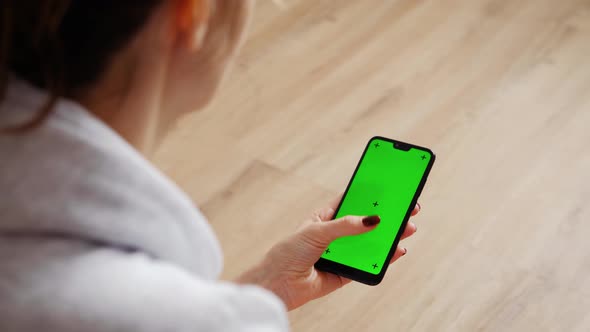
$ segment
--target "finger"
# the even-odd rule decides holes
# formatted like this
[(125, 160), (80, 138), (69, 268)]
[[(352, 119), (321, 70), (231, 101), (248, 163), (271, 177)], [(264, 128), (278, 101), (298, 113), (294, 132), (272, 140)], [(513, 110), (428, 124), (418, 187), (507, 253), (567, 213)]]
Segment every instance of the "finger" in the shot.
[(317, 221), (327, 221), (332, 220), (334, 215), (335, 211), (332, 207), (326, 207), (318, 211), (317, 216), (320, 219)]
[(328, 205), (328, 207), (332, 208), (333, 210), (337, 210), (336, 209), (340, 203), (343, 197), (343, 193), (339, 193), (333, 200), (332, 199)]
[(420, 203), (417, 203), (414, 208), (412, 212), (411, 211), (411, 216), (415, 216), (416, 215), (420, 212), (421, 208)]
[(314, 221), (329, 221), (333, 219), (335, 211), (339, 204), (342, 198), (343, 194), (341, 193), (334, 199), (328, 204), (328, 206), (321, 209), (315, 214), (316, 219), (320, 219)]
[(309, 238), (319, 244), (327, 246), (333, 241), (340, 237), (361, 234), (373, 230), (379, 223), (381, 219), (377, 216), (364, 217), (358, 216), (347, 216), (330, 221), (332, 222), (316, 223), (307, 228)]
[(326, 221), (334, 219), (334, 214), (336, 211), (335, 209), (330, 206), (324, 208), (320, 211), (319, 216), (321, 221)]
[(317, 271), (317, 281), (319, 281), (319, 285), (313, 289), (319, 289), (318, 297), (322, 297), (344, 286), (352, 281), (352, 280), (342, 277), (338, 275), (327, 272), (321, 271)]
[(417, 231), (417, 226), (411, 221), (407, 223), (403, 233), (402, 234), (401, 239), (403, 239), (407, 238), (412, 235)]
[(407, 249), (402, 247), (398, 246), (391, 260), (390, 259), (390, 264), (391, 264), (401, 257), (407, 254)]

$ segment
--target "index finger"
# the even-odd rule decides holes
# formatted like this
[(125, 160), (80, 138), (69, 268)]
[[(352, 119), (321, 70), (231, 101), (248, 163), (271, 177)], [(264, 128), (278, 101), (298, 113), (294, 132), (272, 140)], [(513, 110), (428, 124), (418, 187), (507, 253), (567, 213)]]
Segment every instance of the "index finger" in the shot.
[(337, 210), (336, 209), (338, 206), (343, 197), (344, 192), (342, 192), (338, 195), (332, 200), (330, 202), (327, 206), (333, 210)]

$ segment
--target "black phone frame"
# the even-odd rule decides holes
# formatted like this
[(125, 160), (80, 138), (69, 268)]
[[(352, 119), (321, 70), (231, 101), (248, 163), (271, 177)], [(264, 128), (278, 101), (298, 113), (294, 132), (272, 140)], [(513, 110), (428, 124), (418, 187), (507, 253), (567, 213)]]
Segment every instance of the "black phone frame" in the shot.
[(336, 216), (347, 194), (368, 149), (375, 139), (392, 143), (392, 148), (399, 149), (407, 151), (413, 148), (429, 153), (431, 157), (406, 213), (398, 232), (395, 237), (388, 254), (383, 267), (379, 274), (373, 274), (342, 264), (327, 259), (321, 258), (314, 265), (317, 269), (335, 274), (362, 283), (373, 286), (377, 285), (382, 281), (389, 266), (389, 262), (394, 254), (403, 232), (411, 215), (411, 213), (419, 198), (425, 185), (431, 169), (436, 158), (435, 154), (430, 149), (420, 146), (380, 136), (374, 136), (368, 142), (359, 161), (334, 214)]

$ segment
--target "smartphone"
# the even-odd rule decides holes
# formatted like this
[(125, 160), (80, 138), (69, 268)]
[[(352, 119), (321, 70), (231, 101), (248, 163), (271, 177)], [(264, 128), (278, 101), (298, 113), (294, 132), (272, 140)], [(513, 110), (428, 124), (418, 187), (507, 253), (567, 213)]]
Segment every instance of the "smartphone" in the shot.
[(349, 215), (359, 215), (363, 216), (380, 215), (381, 221), (375, 229), (363, 234), (339, 238), (332, 242), (315, 265), (317, 269), (333, 273), (369, 285), (378, 285), (382, 280), (412, 211), (422, 191), (436, 157), (430, 149), (411, 144), (382, 137), (373, 137), (367, 145), (334, 215), (334, 219)]

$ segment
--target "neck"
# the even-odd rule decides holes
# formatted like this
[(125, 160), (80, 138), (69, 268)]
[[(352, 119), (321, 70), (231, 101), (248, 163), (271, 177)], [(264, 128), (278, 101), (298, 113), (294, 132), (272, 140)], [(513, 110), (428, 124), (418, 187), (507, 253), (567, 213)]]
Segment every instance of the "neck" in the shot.
[[(163, 85), (165, 81), (166, 67), (162, 65), (162, 61), (146, 56), (142, 57), (135, 57), (112, 67), (100, 81), (91, 90), (80, 97), (78, 101), (126, 140), (139, 151), (147, 157), (151, 156), (162, 133), (160, 122)], [(151, 70), (142, 70), (149, 67)]]

